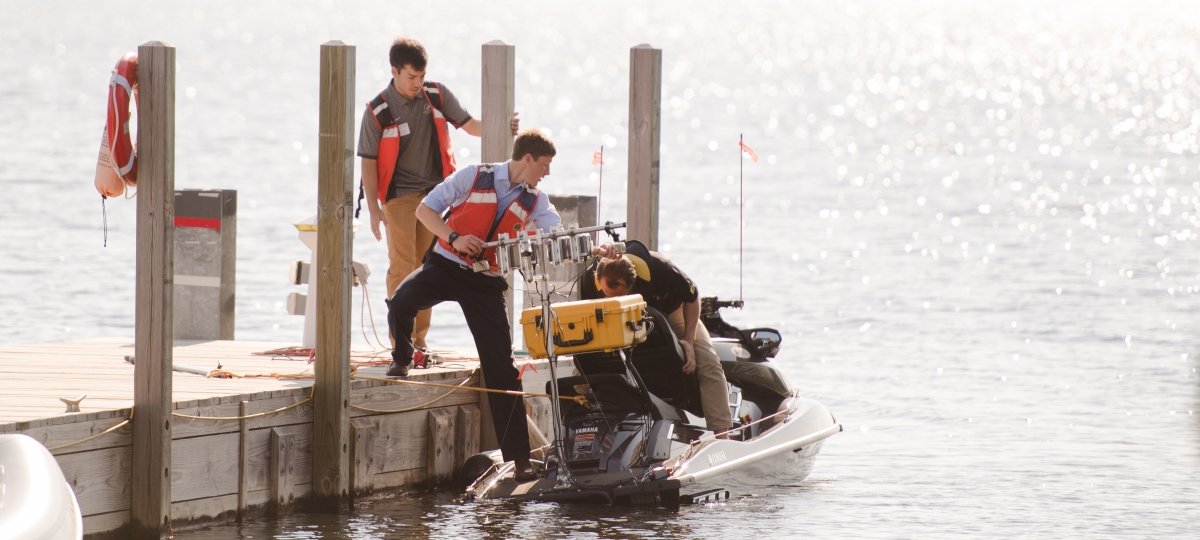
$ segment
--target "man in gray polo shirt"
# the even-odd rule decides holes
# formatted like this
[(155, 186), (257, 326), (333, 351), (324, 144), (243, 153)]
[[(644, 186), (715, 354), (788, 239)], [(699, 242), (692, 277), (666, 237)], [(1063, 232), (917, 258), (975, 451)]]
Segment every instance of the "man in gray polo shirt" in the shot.
[[(425, 194), (454, 171), (453, 151), (450, 145), (448, 126), (452, 125), (474, 136), (481, 136), (482, 124), (471, 116), (444, 85), (424, 80), (428, 54), (416, 39), (400, 37), (395, 40), (389, 51), (392, 82), (366, 106), (362, 120), (357, 154), (362, 160), (362, 181), (373, 235), (381, 240), (380, 224), (385, 224), (388, 244), (389, 267), (386, 278), (388, 299), (392, 296), (402, 280), (418, 266), (433, 241), (433, 235), (416, 219), (415, 212)], [(412, 337), (414, 346), (424, 349), (430, 318), (429, 310), (423, 310), (416, 318)], [(515, 114), (510, 124), (514, 135), (518, 128), (518, 120)]]

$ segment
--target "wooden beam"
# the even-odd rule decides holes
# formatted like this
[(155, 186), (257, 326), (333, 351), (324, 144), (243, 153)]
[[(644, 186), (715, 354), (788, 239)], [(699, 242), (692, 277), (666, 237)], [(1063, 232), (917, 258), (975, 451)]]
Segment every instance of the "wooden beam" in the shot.
[(295, 434), (283, 434), (278, 430), (272, 428), (270, 436), (270, 465), (268, 482), (270, 494), (270, 512), (277, 514), (291, 505), (294, 501), (295, 473), (293, 462), (296, 457), (295, 452)]
[(479, 439), (481, 418), (480, 410), (477, 405), (467, 404), (458, 407), (456, 447), (458, 451), (456, 458), (456, 467), (463, 465), (467, 459), (480, 451)]
[(353, 185), (353, 109), (355, 66), (355, 47), (331, 40), (320, 47), (320, 86), (317, 257), (317, 331), (313, 430), (320, 435), (313, 440), (312, 478), (313, 508), (337, 511), (340, 501), (349, 497), (349, 360), (351, 288)]
[(431, 484), (443, 484), (453, 479), (457, 459), (455, 423), (457, 412), (454, 408), (446, 407), (429, 409), (427, 421), (428, 434), (426, 447), (428, 468), (428, 479)]
[(630, 61), (629, 128), (627, 207), (627, 238), (641, 240), (650, 250), (657, 250), (660, 159), (660, 125), (662, 58), (661, 50), (642, 43), (630, 49)]
[(135, 378), (132, 458), (131, 537), (159, 539), (168, 530), (171, 517), (171, 445), (173, 313), (172, 307), (174, 208), (175, 76), (175, 48), (153, 41), (140, 45), (138, 75), (139, 89), (137, 139), (139, 154), (135, 314)]
[[(481, 161), (485, 163), (503, 162), (511, 157), (513, 142), (510, 123), (515, 107), (515, 47), (497, 39), (482, 45), (482, 115), (483, 131), (481, 135)], [(481, 398), (479, 402), (482, 415), (480, 441), (484, 448), (493, 449), (498, 447), (498, 440), (492, 427), (491, 412), (487, 400)], [(513, 294), (513, 278), (511, 274), (507, 279), (508, 283), (505, 298), (511, 330), (515, 330), (516, 326), (512, 324), (516, 307)], [(481, 370), (479, 376), (480, 386), (487, 386)]]
[(249, 462), (249, 424), (246, 418), (247, 414), (249, 401), (241, 400), (239, 404), (239, 456), (238, 479), (237, 520), (240, 524), (245, 516), (247, 493), (247, 485)]
[(353, 459), (352, 496), (358, 496), (370, 494), (374, 490), (375, 454), (375, 442), (379, 435), (379, 425), (372, 421), (369, 425), (363, 426), (352, 425), (352, 449)]

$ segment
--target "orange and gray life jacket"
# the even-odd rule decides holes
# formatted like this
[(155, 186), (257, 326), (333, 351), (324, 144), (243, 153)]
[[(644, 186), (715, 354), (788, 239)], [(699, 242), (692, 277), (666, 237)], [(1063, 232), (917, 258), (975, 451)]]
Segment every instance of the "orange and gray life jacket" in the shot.
[[(400, 154), (402, 138), (408, 133), (401, 133), (401, 126), (395, 125), (396, 121), (387, 104), (386, 89), (368, 103), (368, 107), (382, 131), (376, 162), (377, 182), (377, 199), (383, 203), (387, 198), (398, 158)], [(440, 157), (441, 177), (445, 178), (454, 172), (456, 168), (450, 141), (447, 121), (441, 110), (444, 103), (440, 84), (433, 82), (425, 82), (422, 95), (429, 104), (432, 112), (438, 153)]]
[[(495, 187), (495, 164), (485, 164), (478, 167), (471, 189), (465, 201), (451, 209), (450, 216), (447, 222), (451, 229), (461, 235), (473, 235), (487, 242), (495, 240), (498, 233), (508, 233), (510, 237), (525, 229), (537, 202), (539, 193), (537, 189), (522, 186), (521, 191), (503, 213), (497, 216), (498, 198)], [(483, 253), (492, 271), (498, 270), (496, 262), (495, 248), (490, 248)], [(457, 253), (445, 240), (439, 238), (438, 242), (447, 250)]]

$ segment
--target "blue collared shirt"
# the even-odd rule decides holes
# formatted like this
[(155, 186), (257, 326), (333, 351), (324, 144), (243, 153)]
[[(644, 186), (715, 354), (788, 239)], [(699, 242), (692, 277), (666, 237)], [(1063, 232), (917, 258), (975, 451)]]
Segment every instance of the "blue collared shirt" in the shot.
[[(423, 199), (422, 203), (441, 215), (446, 209), (459, 206), (466, 200), (474, 182), (478, 165), (469, 165), (458, 170), (438, 185)], [(495, 164), (495, 189), (497, 196), (497, 219), (508, 208), (524, 188), (523, 185), (510, 185), (509, 162)], [(537, 228), (544, 232), (549, 232), (552, 228), (561, 223), (561, 218), (544, 191), (540, 191), (529, 221), (529, 228)], [(471, 264), (438, 243), (434, 247), (434, 252), (467, 267)]]

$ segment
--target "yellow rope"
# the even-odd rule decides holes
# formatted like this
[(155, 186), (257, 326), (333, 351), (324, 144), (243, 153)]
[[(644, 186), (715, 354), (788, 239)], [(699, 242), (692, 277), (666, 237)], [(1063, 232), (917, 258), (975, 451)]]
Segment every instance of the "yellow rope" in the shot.
[[(304, 380), (315, 379), (315, 373), (309, 371), (290, 373), (239, 373), (222, 368), (218, 368), (208, 372), (205, 378), (271, 378), (289, 380)], [(350, 364), (349, 369), (351, 377), (358, 371), (358, 365)]]
[[(473, 391), (481, 393), (495, 393), (523, 397), (530, 396), (552, 398), (549, 394), (494, 389), (464, 386), (474, 378), (479, 369), (474, 370), (471, 375), (456, 385), (417, 381), (380, 378), (353, 375), (356, 370), (351, 365), (351, 377), (355, 379), (382, 382), (390, 384), (407, 384), (449, 389), (448, 391), (429, 401), (411, 407), (391, 410), (375, 409), (357, 405), (350, 405), (353, 409), (382, 414), (408, 412), (420, 409), (444, 399), (456, 391)], [(314, 385), (310, 390), (310, 396), (301, 401), (269, 411), (240, 416), (201, 416), (172, 412), (171, 415), (175, 417), (207, 421), (237, 421), (277, 414), (304, 405), (313, 400)], [(53, 451), (85, 443), (120, 429), (132, 421), (134, 410), (130, 407), (130, 414), (127, 419), (99, 433), (77, 441), (49, 448)], [(261, 377), (291, 378), (295, 379), (312, 378), (313, 374), (238, 374), (224, 370), (213, 370), (208, 377), (212, 377), (217, 373), (238, 378)], [(560, 396), (561, 400), (571, 401), (586, 406), (587, 402), (585, 396)]]
[(309, 397), (303, 400), (274, 410), (241, 416), (226, 416), (222, 417), (189, 415), (181, 413), (172, 412), (172, 416), (197, 420), (226, 421), (243, 420), (276, 414), (287, 410), (301, 406), (313, 400), (311, 393)]
[[(473, 387), (463, 387), (461, 385), (449, 385), (420, 381), (402, 380), (361, 376), (354, 376), (353, 379), (381, 382), (392, 384), (409, 384), (434, 387), (447, 388), (454, 390), (474, 391), (481, 393), (494, 393), (522, 397), (540, 397), (553, 398), (549, 394), (529, 392)], [(577, 395), (578, 396), (560, 396), (561, 400), (572, 401), (586, 406), (587, 402), (586, 397)]]
[(117, 424), (99, 433), (77, 441), (60, 445), (54, 447), (48, 448), (51, 452), (77, 445), (90, 441), (117, 430), (132, 422), (134, 411), (131, 407), (129, 417)]
[(264, 378), (287, 379), (315, 379), (315, 374), (310, 372), (288, 373), (245, 374), (241, 374), (225, 369), (214, 369), (205, 376), (208, 378)]
[[(462, 389), (463, 386), (475, 378), (475, 372), (457, 385), (451, 388), (446, 392), (431, 400), (412, 407), (390, 410), (376, 409), (352, 404), (351, 408), (368, 412), (385, 414), (407, 412), (423, 408), (447, 397), (456, 391)], [(398, 383), (403, 381), (394, 381)]]

